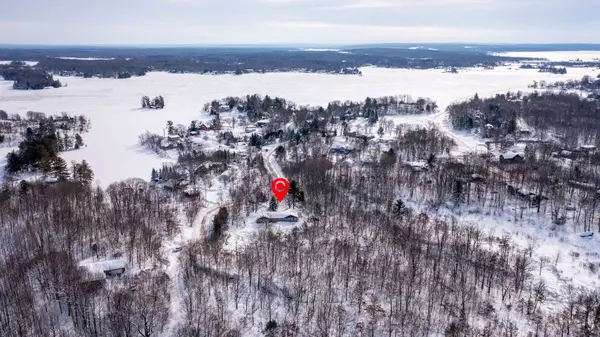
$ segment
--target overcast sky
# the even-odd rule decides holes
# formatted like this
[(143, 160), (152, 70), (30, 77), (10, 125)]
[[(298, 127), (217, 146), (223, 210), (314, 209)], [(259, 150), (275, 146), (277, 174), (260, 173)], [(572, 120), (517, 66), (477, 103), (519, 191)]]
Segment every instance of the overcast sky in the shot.
[(329, 44), (407, 42), (551, 43), (600, 43), (600, 1), (596, 0), (90, 0), (0, 0), (0, 43), (35, 44)]

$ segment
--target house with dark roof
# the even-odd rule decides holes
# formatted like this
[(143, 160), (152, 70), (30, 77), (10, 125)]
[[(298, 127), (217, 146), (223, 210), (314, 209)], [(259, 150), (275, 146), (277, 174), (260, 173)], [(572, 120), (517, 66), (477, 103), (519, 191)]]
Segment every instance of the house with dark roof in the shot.
[(524, 154), (520, 153), (512, 152), (506, 152), (508, 153), (501, 154), (499, 158), (500, 162), (507, 163), (516, 163), (523, 162), (524, 160)]
[(290, 222), (297, 222), (299, 218), (298, 217), (297, 215), (291, 212), (266, 212), (261, 215), (256, 221), (258, 223), (265, 223)]

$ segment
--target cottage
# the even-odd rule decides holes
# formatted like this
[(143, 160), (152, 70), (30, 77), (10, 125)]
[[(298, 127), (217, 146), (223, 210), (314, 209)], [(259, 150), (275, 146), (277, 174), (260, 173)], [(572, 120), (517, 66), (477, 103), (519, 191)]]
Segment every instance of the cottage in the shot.
[(516, 163), (521, 162), (524, 160), (524, 155), (520, 153), (510, 152), (508, 152), (503, 154), (499, 156), (500, 162), (512, 163)]
[(245, 131), (246, 133), (250, 133), (255, 132), (257, 128), (255, 128), (257, 127), (253, 125), (249, 125), (245, 127)]
[(287, 222), (297, 222), (298, 220), (298, 216), (290, 212), (267, 212), (263, 214), (255, 221), (258, 223), (266, 223)]

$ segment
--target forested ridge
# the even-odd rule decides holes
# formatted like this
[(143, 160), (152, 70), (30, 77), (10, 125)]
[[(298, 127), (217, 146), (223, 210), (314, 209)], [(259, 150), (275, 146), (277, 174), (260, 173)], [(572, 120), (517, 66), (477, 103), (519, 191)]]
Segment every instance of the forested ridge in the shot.
[(421, 69), (484, 66), (492, 66), (521, 59), (499, 56), (493, 56), (482, 50), (457, 50), (453, 47), (439, 50), (396, 48), (398, 47), (356, 46), (341, 50), (314, 50), (271, 48), (208, 48), (197, 47), (145, 48), (83, 48), (0, 48), (0, 60), (25, 61), (38, 61), (37, 68), (52, 73), (65, 76), (128, 78), (132, 76), (143, 76), (150, 71), (164, 71), (173, 73), (232, 74), (301, 71), (317, 73), (360, 75), (359, 67), (370, 66), (393, 68), (408, 68)]

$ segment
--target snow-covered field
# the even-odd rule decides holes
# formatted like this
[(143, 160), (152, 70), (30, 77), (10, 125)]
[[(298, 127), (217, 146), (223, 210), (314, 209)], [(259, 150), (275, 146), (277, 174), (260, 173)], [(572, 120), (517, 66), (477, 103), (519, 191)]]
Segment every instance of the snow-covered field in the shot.
[[(477, 92), (481, 96), (512, 90), (524, 90), (535, 80), (555, 81), (581, 77), (587, 74), (595, 75), (597, 70), (578, 68), (568, 69), (568, 75), (559, 75), (509, 67), (499, 67), (493, 70), (477, 69), (462, 70), (457, 74), (444, 73), (440, 70), (393, 69), (368, 68), (362, 69), (363, 76), (351, 76), (297, 73), (246, 74), (242, 76), (152, 73), (142, 77), (127, 79), (88, 79), (72, 77), (59, 77), (60, 81), (69, 85), (63, 88), (38, 91), (20, 91), (12, 89), (12, 81), (0, 81), (0, 109), (13, 113), (24, 114), (30, 110), (54, 114), (63, 112), (85, 115), (91, 119), (92, 130), (82, 136), (87, 146), (82, 149), (61, 154), (68, 162), (86, 160), (91, 164), (98, 182), (104, 186), (112, 182), (132, 177), (148, 179), (152, 168), (172, 159), (161, 158), (138, 146), (138, 135), (147, 131), (162, 133), (167, 120), (186, 125), (193, 119), (210, 119), (200, 112), (205, 102), (228, 96), (238, 96), (255, 93), (284, 97), (299, 104), (324, 105), (333, 100), (364, 100), (367, 96), (376, 97), (387, 95), (409, 94), (416, 98), (420, 96), (430, 97), (437, 101), (441, 112), (452, 102), (469, 97)], [(165, 98), (166, 106), (164, 110), (142, 110), (140, 100), (143, 95), (154, 96), (161, 95)], [(411, 123), (443, 122), (442, 114), (419, 119)], [(397, 117), (396, 122), (411, 122), (410, 117)]]
[(493, 53), (493, 55), (505, 56), (512, 57), (524, 57), (541, 58), (556, 62), (565, 61), (572, 61), (576, 60), (585, 61), (596, 61), (600, 59), (600, 51), (549, 51), (547, 52), (515, 52), (497, 53)]

